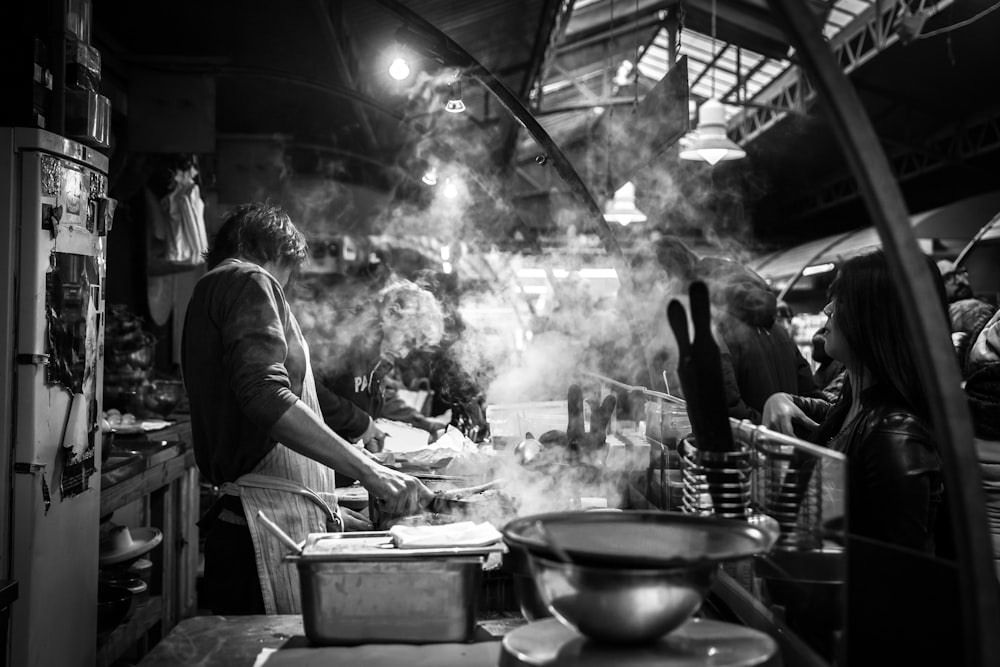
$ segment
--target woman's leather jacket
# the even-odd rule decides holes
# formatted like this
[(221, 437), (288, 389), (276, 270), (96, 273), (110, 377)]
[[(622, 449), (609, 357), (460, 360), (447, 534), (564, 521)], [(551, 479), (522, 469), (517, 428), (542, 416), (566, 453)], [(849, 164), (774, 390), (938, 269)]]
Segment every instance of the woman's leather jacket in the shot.
[[(848, 496), (847, 529), (850, 534), (867, 537), (928, 553), (935, 553), (935, 535), (944, 495), (944, 487), (940, 460), (930, 429), (921, 419), (894, 400), (891, 393), (876, 386), (865, 390), (861, 395), (862, 409), (858, 416), (848, 424), (839, 424), (837, 433), (821, 444), (847, 455)], [(792, 396), (796, 405), (817, 422), (821, 422), (829, 415), (833, 420), (841, 417), (831, 413), (832, 404), (822, 399)], [(829, 425), (823, 425), (817, 434), (830, 433)]]

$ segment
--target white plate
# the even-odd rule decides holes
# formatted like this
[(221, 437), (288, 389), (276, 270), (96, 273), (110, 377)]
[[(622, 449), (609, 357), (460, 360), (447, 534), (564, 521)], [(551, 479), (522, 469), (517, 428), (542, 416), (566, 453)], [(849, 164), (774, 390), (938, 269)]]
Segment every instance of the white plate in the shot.
[(384, 442), (384, 449), (389, 452), (400, 453), (414, 452), (428, 448), (429, 433), (408, 424), (392, 420), (381, 418), (375, 421), (376, 426), (388, 436)]
[(171, 421), (159, 420), (144, 420), (144, 421), (132, 424), (123, 425), (123, 424), (116, 425), (111, 427), (111, 432), (120, 435), (131, 435), (160, 430), (175, 423)]

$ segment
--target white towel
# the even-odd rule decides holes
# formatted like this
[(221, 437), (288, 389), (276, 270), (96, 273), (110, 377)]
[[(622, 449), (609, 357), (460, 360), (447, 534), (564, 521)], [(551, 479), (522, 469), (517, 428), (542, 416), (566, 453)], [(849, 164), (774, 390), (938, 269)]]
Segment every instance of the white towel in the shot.
[(401, 549), (412, 548), (432, 548), (488, 546), (500, 542), (503, 536), (493, 525), (487, 522), (476, 523), (471, 521), (457, 522), (459, 523), (428, 526), (412, 526), (396, 525), (390, 528), (389, 532), (396, 547)]

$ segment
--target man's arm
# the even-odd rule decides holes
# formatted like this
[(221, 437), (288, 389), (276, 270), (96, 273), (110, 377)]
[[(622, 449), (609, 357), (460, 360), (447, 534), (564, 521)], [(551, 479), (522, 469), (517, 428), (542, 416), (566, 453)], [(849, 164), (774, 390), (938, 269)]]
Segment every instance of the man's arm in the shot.
[(432, 492), (417, 479), (381, 465), (339, 436), (323, 423), (322, 419), (302, 402), (298, 401), (289, 408), (271, 428), (270, 433), (274, 439), (296, 452), (358, 480), (373, 496), (384, 501), (383, 511), (396, 515), (414, 514), (425, 506), (432, 496)]
[(354, 441), (363, 437), (371, 422), (370, 416), (351, 401), (337, 394), (326, 386), (320, 377), (316, 377), (316, 392), (324, 423), (335, 432), (347, 440)]

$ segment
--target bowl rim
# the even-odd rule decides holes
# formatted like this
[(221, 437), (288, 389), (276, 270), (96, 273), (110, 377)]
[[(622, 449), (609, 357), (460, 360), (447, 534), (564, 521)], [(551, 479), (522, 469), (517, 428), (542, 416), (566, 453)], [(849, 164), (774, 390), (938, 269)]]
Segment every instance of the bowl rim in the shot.
[[(674, 574), (679, 575), (690, 576), (697, 571), (716, 572), (721, 566), (721, 562), (712, 560), (697, 560), (684, 563), (679, 562), (658, 567), (633, 567), (627, 566), (587, 563), (565, 562), (555, 557), (529, 551), (528, 556), (529, 560), (534, 563), (541, 562), (556, 569), (563, 569), (568, 572), (606, 576), (626, 576), (630, 578), (642, 578), (657, 579)], [(530, 576), (534, 577), (536, 573), (532, 572)]]
[(568, 523), (599, 528), (604, 524), (636, 523), (643, 525), (678, 525), (730, 536), (739, 536), (731, 548), (713, 553), (695, 556), (679, 555), (610, 553), (606, 550), (578, 548), (574, 546), (562, 545), (576, 564), (585, 566), (642, 569), (688, 568), (701, 563), (719, 563), (747, 558), (768, 552), (775, 545), (777, 535), (743, 520), (721, 518), (714, 516), (655, 510), (623, 510), (617, 511), (571, 510), (522, 516), (507, 523), (501, 531), (505, 542), (510, 546), (524, 548), (531, 555), (539, 555), (556, 562), (562, 561), (533, 528), (536, 521), (543, 521), (550, 529), (553, 524)]

